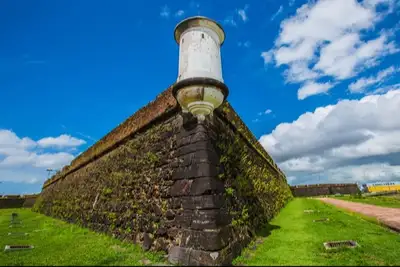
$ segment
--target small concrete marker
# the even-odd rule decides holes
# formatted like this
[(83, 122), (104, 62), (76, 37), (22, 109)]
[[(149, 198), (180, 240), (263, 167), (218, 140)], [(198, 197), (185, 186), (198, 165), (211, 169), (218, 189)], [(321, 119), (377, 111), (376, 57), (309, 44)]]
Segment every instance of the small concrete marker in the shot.
[(313, 220), (313, 222), (324, 222), (329, 221), (329, 218), (323, 218), (319, 219)]
[(26, 250), (30, 250), (34, 248), (34, 246), (30, 245), (6, 245), (4, 250), (5, 252), (9, 251)]
[(323, 244), (326, 250), (336, 249), (343, 248), (354, 248), (358, 246), (359, 246), (357, 242), (352, 240), (346, 240), (342, 241), (336, 241), (324, 242)]

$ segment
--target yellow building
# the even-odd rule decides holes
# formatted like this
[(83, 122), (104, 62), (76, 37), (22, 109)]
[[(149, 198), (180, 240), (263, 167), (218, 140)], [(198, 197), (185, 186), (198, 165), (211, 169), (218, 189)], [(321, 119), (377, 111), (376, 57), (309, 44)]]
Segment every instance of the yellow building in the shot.
[(375, 183), (367, 184), (367, 188), (369, 193), (375, 192), (392, 191), (399, 190), (400, 192), (400, 183), (398, 182), (378, 182), (380, 183)]

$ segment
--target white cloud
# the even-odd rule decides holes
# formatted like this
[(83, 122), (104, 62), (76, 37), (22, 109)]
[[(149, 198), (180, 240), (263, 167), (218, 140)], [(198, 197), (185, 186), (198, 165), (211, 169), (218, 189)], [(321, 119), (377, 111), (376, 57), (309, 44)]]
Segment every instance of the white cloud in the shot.
[(246, 48), (250, 47), (251, 43), (250, 41), (246, 41), (244, 42), (238, 42), (238, 46), (241, 47), (245, 47)]
[(43, 182), (46, 178), (46, 173), (45, 171), (47, 168), (58, 169), (71, 162), (74, 157), (74, 155), (64, 151), (53, 152), (42, 150), (54, 146), (58, 149), (68, 148), (69, 149), (76, 147), (85, 143), (85, 141), (68, 135), (61, 135), (58, 137), (48, 137), (35, 141), (28, 137), (20, 138), (13, 131), (12, 130), (0, 130), (0, 176), (2, 181), (21, 182), (31, 183), (38, 182)]
[(284, 70), (284, 75), (286, 79), (286, 82), (291, 83), (296, 83), (311, 80), (313, 80), (321, 76), (320, 74), (308, 68), (307, 64), (303, 62), (295, 62), (291, 64), (290, 64), (288, 69)]
[(295, 0), (290, 0), (289, 2), (289, 6), (293, 6), (295, 2)]
[(185, 11), (184, 13), (184, 10), (178, 10), (175, 14), (176, 17), (180, 17), (184, 15)]
[(329, 91), (329, 89), (333, 87), (335, 85), (328, 82), (327, 83), (323, 83), (307, 82), (298, 90), (298, 98), (299, 100), (303, 100), (308, 97), (314, 95), (325, 93)]
[(233, 17), (234, 16), (229, 16), (225, 18), (223, 22), (224, 25), (237, 26), (237, 24)]
[(259, 116), (264, 115), (266, 115), (272, 113), (272, 110), (271, 109), (267, 109), (263, 112), (259, 112), (258, 114)]
[(166, 5), (162, 7), (160, 12), (160, 16), (164, 18), (169, 18), (170, 14), (170, 10), (168, 6)]
[(246, 13), (249, 7), (249, 5), (244, 5), (246, 6), (242, 9), (235, 9), (234, 12), (229, 12), (234, 15), (230, 15), (228, 16), (223, 20), (223, 24), (228, 26), (232, 26), (236, 27), (237, 25), (237, 21), (238, 19), (242, 21), (244, 23), (246, 23), (248, 20), (249, 19), (247, 13)]
[(248, 10), (248, 5), (246, 5), (243, 9), (239, 9), (238, 8), (237, 13), (243, 22), (247, 22), (248, 21), (248, 17), (246, 13), (247, 8)]
[(61, 148), (66, 147), (74, 147), (82, 145), (86, 143), (86, 141), (67, 135), (64, 134), (57, 137), (49, 137), (43, 138), (37, 141), (38, 145), (42, 147), (57, 147)]
[(385, 69), (378, 72), (379, 73), (375, 76), (371, 76), (367, 78), (361, 78), (354, 82), (349, 85), (349, 91), (352, 93), (361, 93), (365, 92), (365, 89), (373, 85), (382, 83), (383, 82), (391, 75), (395, 73), (400, 71), (400, 68), (396, 68), (392, 66), (390, 67)]
[[(328, 77), (338, 81), (350, 78), (373, 66), (378, 65), (383, 57), (400, 51), (395, 42), (395, 34), (397, 26), (391, 29), (373, 33), (377, 23), (394, 10), (394, 0), (366, 0), (362, 1), (352, 0), (321, 0), (317, 1), (310, 1), (297, 9), (294, 15), (281, 21), (280, 32), (272, 48), (260, 54), (266, 64), (275, 63), (276, 67), (282, 66), (286, 68), (283, 73), (287, 82), (294, 83), (306, 83), (303, 87), (316, 82), (318, 78)], [(281, 7), (277, 13), (282, 12)]]
[(317, 70), (321, 70), (325, 75), (329, 75), (339, 79), (346, 79), (354, 76), (361, 70), (376, 65), (379, 58), (398, 51), (393, 42), (388, 42), (388, 38), (386, 34), (383, 34), (377, 38), (366, 42), (361, 42), (358, 35), (350, 33), (343, 36), (321, 49), (321, 55), (319, 61), (314, 67)]
[(287, 175), (296, 177), (296, 183), (308, 182), (307, 183), (317, 182), (320, 176), (327, 182), (371, 181), (396, 179), (400, 177), (400, 120), (393, 119), (393, 114), (398, 114), (400, 110), (400, 89), (394, 89), (383, 94), (379, 94), (366, 96), (359, 100), (341, 100), (336, 104), (317, 108), (314, 112), (307, 112), (303, 114), (296, 120), (290, 123), (281, 123), (270, 133), (261, 137), (260, 142), (277, 162)]
[(272, 15), (270, 20), (273, 21), (278, 15), (282, 13), (283, 9), (283, 8), (282, 4), (277, 11)]

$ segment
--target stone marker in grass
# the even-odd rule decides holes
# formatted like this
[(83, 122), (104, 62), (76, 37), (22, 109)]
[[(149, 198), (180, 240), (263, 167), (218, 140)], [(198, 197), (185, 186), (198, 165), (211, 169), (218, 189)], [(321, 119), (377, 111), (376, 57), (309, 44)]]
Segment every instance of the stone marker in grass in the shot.
[(324, 222), (329, 221), (329, 218), (320, 218), (322, 219), (316, 219), (312, 221), (314, 222)]
[(30, 245), (6, 245), (4, 251), (7, 252), (22, 250), (30, 250), (34, 248), (34, 246)]
[(345, 248), (354, 248), (358, 246), (358, 244), (356, 241), (350, 240), (346, 240), (342, 241), (333, 241), (325, 242), (323, 243), (326, 250), (336, 249)]

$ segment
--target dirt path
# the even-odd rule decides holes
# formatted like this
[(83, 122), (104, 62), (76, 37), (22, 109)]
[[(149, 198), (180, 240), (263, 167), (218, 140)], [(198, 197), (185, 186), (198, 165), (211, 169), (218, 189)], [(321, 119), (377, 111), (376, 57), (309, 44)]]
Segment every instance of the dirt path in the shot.
[(381, 222), (386, 225), (390, 228), (396, 231), (400, 232), (400, 208), (390, 208), (367, 204), (353, 202), (336, 199), (330, 198), (317, 198), (320, 200), (327, 203), (332, 204), (338, 207), (343, 208), (355, 212), (368, 216), (377, 218)]

